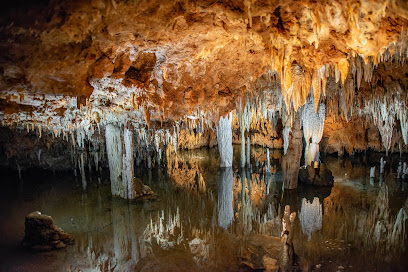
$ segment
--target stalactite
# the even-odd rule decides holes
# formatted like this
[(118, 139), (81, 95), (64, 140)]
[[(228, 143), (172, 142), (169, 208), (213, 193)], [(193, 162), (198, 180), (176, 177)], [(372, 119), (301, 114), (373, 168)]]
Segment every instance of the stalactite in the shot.
[(217, 127), (217, 138), (219, 151), (221, 160), (220, 165), (222, 167), (231, 167), (232, 165), (233, 154), (232, 141), (232, 130), (231, 126), (232, 118), (232, 112), (231, 112), (224, 118), (225, 117), (220, 117), (219, 123)]
[(107, 124), (106, 127), (105, 138), (106, 136), (106, 147), (108, 158), (109, 167), (110, 173), (111, 187), (111, 191), (113, 196), (120, 196), (121, 191), (123, 191), (121, 178), (122, 170), (122, 148), (121, 133), (120, 128), (113, 124)]
[(291, 127), (285, 126), (282, 133), (283, 135), (284, 152), (285, 155), (287, 152), (287, 150), (289, 146), (289, 134), (291, 131)]
[(309, 165), (313, 161), (319, 161), (318, 155), (319, 153), (319, 144), (322, 138), (324, 126), (325, 118), (325, 104), (320, 104), (318, 113), (315, 112), (314, 107), (313, 100), (309, 99), (304, 106), (302, 114), (303, 132), (306, 143), (305, 156), (305, 165)]
[(370, 178), (375, 178), (375, 168), (377, 167), (374, 166), (370, 168)]
[(246, 162), (245, 155), (245, 128), (242, 126), (240, 126), (241, 143), (241, 167), (245, 167), (245, 160)]
[(401, 131), (402, 135), (405, 145), (408, 145), (408, 111), (406, 107), (405, 103), (401, 103), (399, 112), (399, 116)]
[(122, 179), (124, 191), (120, 193), (122, 197), (128, 199), (134, 199), (136, 195), (135, 194), (134, 182), (133, 181), (134, 177), (134, 173), (133, 164), (134, 166), (133, 157), (133, 127), (129, 124), (125, 126), (123, 135), (124, 143), (123, 161), (122, 163), (123, 167), (122, 174)]

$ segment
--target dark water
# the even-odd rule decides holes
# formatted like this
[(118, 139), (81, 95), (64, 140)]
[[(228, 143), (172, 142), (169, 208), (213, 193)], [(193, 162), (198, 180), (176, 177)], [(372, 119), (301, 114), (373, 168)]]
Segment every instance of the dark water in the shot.
[[(257, 148), (252, 151), (252, 171), (235, 168), (220, 171), (217, 151), (212, 149), (184, 152), (168, 157), (166, 167), (150, 169), (136, 169), (136, 175), (158, 195), (158, 200), (134, 203), (111, 197), (107, 171), (101, 175), (87, 173), (89, 187), (84, 193), (79, 181), (70, 173), (47, 174), (40, 176), (36, 173), (23, 173), (23, 181), (19, 182), (16, 175), (4, 176), (1, 194), (0, 253), (0, 271), (212, 271), (249, 271), (253, 268), (259, 268), (269, 253), (254, 249), (254, 245), (265, 248), (279, 237), (283, 229), (282, 222), (284, 207), (289, 204), (290, 211), (296, 213), (294, 224), (294, 250), (312, 271), (405, 271), (408, 264), (406, 234), (398, 232), (397, 215), (408, 211), (406, 200), (408, 195), (407, 183), (395, 178), (391, 167), (383, 178), (369, 181), (369, 167), (363, 159), (346, 160), (328, 157), (322, 159), (333, 172), (335, 183), (333, 188), (300, 187), (295, 192), (282, 192), (281, 151), (271, 151), (272, 174), (264, 175), (262, 163), (266, 160), (265, 149)], [(52, 216), (56, 224), (75, 238), (75, 244), (54, 252), (33, 253), (23, 250), (19, 245), (24, 235), (24, 215), (36, 210)], [(234, 166), (239, 166), (239, 153), (234, 153)], [(258, 168), (254, 158), (258, 158)], [(101, 184), (97, 182), (99, 176)]]

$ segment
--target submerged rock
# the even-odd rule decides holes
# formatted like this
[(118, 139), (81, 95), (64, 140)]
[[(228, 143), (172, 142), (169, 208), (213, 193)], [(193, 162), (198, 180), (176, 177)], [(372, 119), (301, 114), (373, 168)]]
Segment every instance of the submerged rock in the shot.
[(27, 215), (25, 219), (25, 236), (22, 242), (22, 246), (38, 251), (47, 251), (66, 247), (67, 244), (72, 244), (74, 241), (72, 237), (54, 224), (54, 221), (51, 216), (45, 215), (38, 211), (36, 211)]
[(305, 184), (317, 186), (333, 186), (334, 180), (334, 178), (331, 171), (330, 170), (326, 168), (324, 164), (320, 164), (320, 168), (314, 168), (310, 165), (305, 168), (303, 166), (299, 171), (299, 178), (300, 182)]

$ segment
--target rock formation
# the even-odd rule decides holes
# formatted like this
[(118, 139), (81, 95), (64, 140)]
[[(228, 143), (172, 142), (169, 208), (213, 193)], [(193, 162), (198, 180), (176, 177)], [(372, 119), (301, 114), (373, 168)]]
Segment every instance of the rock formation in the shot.
[[(25, 130), (30, 137), (38, 136), (44, 144), (69, 147), (57, 154), (65, 161), (71, 160), (68, 168), (80, 170), (83, 189), (87, 188), (86, 166), (97, 171), (108, 161), (111, 173), (112, 194), (132, 198), (131, 147), (125, 139), (133, 138), (135, 164), (144, 162), (150, 169), (159, 164), (163, 152), (175, 152), (179, 149), (219, 145), (222, 157), (220, 166), (230, 166), (230, 146), (232, 142), (241, 144), (241, 167), (249, 158), (245, 154), (245, 141), (271, 148), (284, 148), (287, 157), (293, 158), (293, 170), (288, 172), (288, 160), (284, 158), (287, 188), (295, 188), (298, 162), (302, 153), (298, 130), (293, 123), (294, 115), (311, 116), (314, 110), (321, 119), (311, 131), (306, 116), (303, 123), (306, 145), (306, 164), (315, 159), (318, 152), (343, 154), (369, 150), (392, 152), (404, 152), (408, 143), (407, 105), (408, 7), (404, 0), (269, 1), (166, 1), (71, 1), (10, 2), (5, 6), (0, 17), (0, 123), (13, 131), (0, 138), (3, 163), (21, 171), (33, 164), (24, 154), (26, 146), (40, 158), (45, 147), (32, 143), (20, 146), (13, 144)], [(221, 129), (225, 116), (231, 125), (225, 138)], [(42, 167), (55, 168), (60, 162), (47, 160), (51, 164)]]
[(26, 216), (25, 221), (25, 235), (22, 244), (25, 247), (37, 251), (46, 251), (63, 248), (67, 245), (74, 243), (72, 237), (59, 228), (54, 224), (54, 220), (50, 216), (42, 214), (37, 211), (31, 213)]

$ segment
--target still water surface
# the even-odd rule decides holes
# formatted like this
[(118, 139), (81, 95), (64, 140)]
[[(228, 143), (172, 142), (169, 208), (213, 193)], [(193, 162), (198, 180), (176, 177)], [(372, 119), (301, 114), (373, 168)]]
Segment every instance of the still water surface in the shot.
[[(265, 252), (254, 252), (250, 245), (268, 242), (267, 237), (280, 237), (283, 228), (282, 221), (284, 207), (289, 204), (291, 212), (297, 213), (294, 223), (294, 249), (314, 271), (405, 271), (408, 266), (406, 233), (398, 231), (397, 215), (408, 212), (407, 198), (408, 194), (407, 182), (395, 178), (391, 171), (382, 179), (369, 180), (369, 166), (349, 160), (326, 157), (322, 160), (333, 173), (335, 179), (334, 188), (301, 187), (293, 192), (282, 192), (281, 150), (271, 152), (272, 174), (265, 174), (263, 170), (267, 152), (261, 148), (254, 148), (252, 152), (252, 170), (239, 169), (239, 153), (234, 154), (234, 168), (220, 170), (217, 151), (213, 149), (181, 152), (168, 158), (165, 166), (152, 169), (138, 168), (135, 174), (158, 195), (157, 200), (134, 203), (111, 197), (107, 170), (103, 173), (87, 175), (89, 185), (87, 191), (82, 191), (80, 183), (71, 173), (66, 173), (42, 177), (25, 173), (21, 182), (13, 176), (7, 177), (6, 186), (1, 192), (0, 255), (0, 271), (128, 271), (249, 271), (253, 268), (261, 268), (255, 259), (262, 259)], [(75, 244), (57, 251), (38, 253), (27, 252), (18, 246), (24, 235), (24, 215), (36, 210), (52, 216), (57, 226), (73, 236)], [(250, 258), (250, 254), (261, 255)]]

